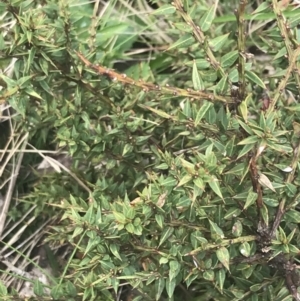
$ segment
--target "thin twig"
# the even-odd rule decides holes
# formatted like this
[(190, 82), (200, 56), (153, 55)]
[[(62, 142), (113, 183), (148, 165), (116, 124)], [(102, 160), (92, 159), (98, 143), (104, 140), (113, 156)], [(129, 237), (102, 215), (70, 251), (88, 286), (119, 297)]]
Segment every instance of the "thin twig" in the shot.
[(204, 100), (205, 99), (211, 101), (219, 101), (225, 103), (232, 103), (231, 97), (226, 97), (200, 91), (196, 91), (189, 88), (185, 90), (180, 88), (174, 87), (167, 85), (164, 87), (151, 83), (147, 83), (140, 80), (136, 81), (129, 77), (125, 74), (120, 74), (114, 70), (108, 69), (100, 65), (95, 65), (91, 63), (88, 59), (84, 57), (82, 53), (76, 52), (77, 55), (82, 62), (89, 68), (97, 72), (98, 74), (106, 76), (114, 82), (119, 82), (125, 85), (129, 85), (139, 87), (145, 92), (153, 91), (159, 93), (170, 94), (174, 96), (179, 96), (186, 97), (194, 99), (200, 99)]

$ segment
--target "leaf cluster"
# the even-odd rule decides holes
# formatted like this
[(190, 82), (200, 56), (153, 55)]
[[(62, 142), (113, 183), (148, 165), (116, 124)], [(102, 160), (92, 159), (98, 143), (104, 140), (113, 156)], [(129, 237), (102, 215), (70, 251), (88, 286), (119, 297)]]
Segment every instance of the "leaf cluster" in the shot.
[[(24, 236), (34, 232), (34, 227), (49, 218), (51, 226), (45, 231), (44, 240), (52, 246), (69, 249), (63, 265), (58, 263), (60, 253), (53, 253), (55, 270), (49, 295), (55, 300), (120, 300), (122, 292), (134, 287), (135, 300), (299, 300), (297, 289), (299, 282), (297, 253), (300, 239), (299, 222), (300, 149), (299, 60), (299, 15), (292, 5), (270, 1), (241, 1), (217, 1), (212, 6), (205, 1), (174, 0), (172, 4), (167, 1), (156, 1), (154, 8), (146, 1), (138, 1), (130, 6), (128, 1), (110, 1), (102, 7), (99, 0), (93, 4), (78, 0), (59, 1), (47, 0), (38, 5), (36, 1), (4, 0), (0, 5), (0, 14), (7, 30), (0, 33), (1, 70), (0, 79), (0, 105), (7, 104), (14, 115), (2, 126), (12, 133), (9, 123), (14, 123), (14, 134), (29, 135), (25, 149), (37, 150), (34, 154), (26, 154), (22, 174), (27, 179), (16, 182), (15, 193), (19, 203), (18, 210), (10, 209), (10, 216), (16, 221), (33, 206), (37, 224), (27, 228)], [(44, 150), (56, 150), (64, 151), (71, 159), (73, 165), (67, 168), (49, 159), (56, 172), (40, 175), (34, 166)], [(33, 285), (36, 296), (47, 299), (43, 284), (38, 281)], [(0, 297), (7, 297), (7, 288), (0, 284)], [(27, 168), (34, 170), (28, 175)], [(18, 191), (25, 193), (17, 197)]]

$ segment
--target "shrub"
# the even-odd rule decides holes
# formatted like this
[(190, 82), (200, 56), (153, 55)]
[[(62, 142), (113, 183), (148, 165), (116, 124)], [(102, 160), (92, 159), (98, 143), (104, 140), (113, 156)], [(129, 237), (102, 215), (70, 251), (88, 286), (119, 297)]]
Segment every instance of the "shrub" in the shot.
[[(16, 244), (20, 236), (22, 241), (41, 227), (48, 255), (48, 264), (52, 269), (51, 282), (45, 283), (39, 278), (32, 278), (35, 295), (41, 300), (49, 298), (43, 287), (48, 286), (53, 300), (120, 300), (123, 291), (132, 287), (135, 300), (300, 300), (297, 258), (300, 235), (297, 225), (299, 221), (299, 123), (299, 12), (287, 1), (216, 1), (214, 5), (203, 1), (153, 1), (153, 6), (142, 0), (134, 2), (116, 1), (90, 3), (77, 0), (59, 1), (5, 0), (0, 5), (3, 31), (0, 36), (1, 66), (2, 146), (5, 150), (2, 169), (5, 204), (11, 202), (9, 223), (0, 227), (4, 247), (1, 256), (7, 258), (7, 250), (13, 250), (33, 264), (32, 254)], [(0, 293), (3, 299), (18, 293), (14, 290), (7, 293), (7, 282), (3, 273)], [(41, 157), (55, 170), (40, 173), (35, 169)], [(69, 166), (47, 153), (58, 149), (68, 158)], [(22, 226), (25, 216), (31, 221), (18, 232), (10, 233), (8, 225)], [(53, 250), (67, 248), (66, 258)], [(39, 237), (31, 240), (30, 251), (34, 248)], [(19, 172), (18, 180), (11, 180)], [(51, 224), (45, 229), (45, 221)]]

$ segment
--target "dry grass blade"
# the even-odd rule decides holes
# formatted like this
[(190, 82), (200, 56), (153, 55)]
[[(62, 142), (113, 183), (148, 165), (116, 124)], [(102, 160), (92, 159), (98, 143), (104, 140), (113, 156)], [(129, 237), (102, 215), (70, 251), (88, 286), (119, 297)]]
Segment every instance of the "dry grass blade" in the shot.
[(87, 186), (87, 185), (78, 178), (73, 172), (60, 162), (59, 161), (44, 155), (41, 151), (37, 149), (32, 145), (28, 144), (31, 147), (36, 150), (36, 154), (37, 153), (53, 167), (57, 171), (61, 169), (65, 171), (83, 188), (88, 192), (91, 198), (92, 199), (93, 199), (92, 192)]
[[(23, 281), (38, 279), (37, 275), (43, 275), (42, 279), (43, 278), (52, 279), (51, 272), (43, 269), (39, 267), (38, 262), (39, 258), (31, 259), (32, 251), (36, 249), (44, 234), (44, 230), (51, 220), (47, 220), (46, 222), (42, 224), (39, 228), (28, 237), (15, 247), (10, 244), (14, 242), (12, 240), (3, 247), (1, 254), (3, 259), (2, 263), (6, 265), (6, 272), (2, 274), (0, 278), (7, 287), (13, 286), (18, 292), (24, 289)], [(35, 273), (30, 273), (26, 272), (27, 267), (31, 264), (35, 265), (34, 266)], [(26, 228), (29, 224), (29, 222), (33, 222), (33, 217), (18, 232), (20, 236), (22, 231), (24, 232)], [(3, 254), (6, 249), (10, 249), (10, 251)], [(18, 237), (18, 234), (15, 234), (14, 237)]]
[[(0, 238), (2, 238), (2, 236), (4, 229), (6, 218), (11, 200), (17, 178), (21, 165), (23, 157), (23, 153), (19, 153), (17, 157), (17, 158), (12, 161), (16, 161), (16, 162), (13, 166), (6, 194), (5, 194), (3, 207), (1, 208), (0, 219)], [(25, 148), (27, 143), (28, 134), (25, 134), (18, 143), (17, 146), (21, 146), (21, 148)], [(2, 175), (4, 168), (8, 162), (8, 160), (5, 160), (5, 163), (0, 171), (0, 175)], [(7, 156), (10, 157), (14, 154), (12, 153)]]

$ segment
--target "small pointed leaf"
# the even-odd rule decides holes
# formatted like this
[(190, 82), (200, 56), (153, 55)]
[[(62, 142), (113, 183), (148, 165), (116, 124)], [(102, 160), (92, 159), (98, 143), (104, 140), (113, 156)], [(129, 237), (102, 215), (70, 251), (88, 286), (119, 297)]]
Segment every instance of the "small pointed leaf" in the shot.
[(253, 149), (254, 145), (255, 144), (246, 144), (240, 152), (237, 158), (238, 159), (242, 157), (246, 154)]
[(216, 273), (216, 282), (217, 282), (220, 289), (222, 291), (223, 289), (226, 276), (226, 270), (223, 268), (219, 270)]
[(251, 248), (249, 243), (247, 242), (243, 242), (245, 243), (242, 243), (239, 247), (240, 252), (243, 256), (248, 257), (250, 256)]
[(220, 247), (216, 252), (217, 257), (218, 259), (229, 272), (229, 262), (230, 258), (229, 253), (227, 249), (228, 248), (222, 247)]
[(214, 52), (219, 51), (226, 42), (228, 42), (228, 39), (229, 33), (227, 34), (225, 34), (217, 37), (209, 41), (209, 45), (212, 49)]
[(167, 51), (168, 51), (175, 48), (185, 48), (191, 46), (195, 41), (194, 37), (190, 34), (186, 34), (182, 37), (168, 48)]
[(239, 142), (238, 145), (243, 145), (256, 143), (258, 141), (258, 137), (256, 136), (250, 136), (246, 138)]
[(178, 274), (180, 271), (181, 266), (179, 262), (175, 260), (173, 260), (169, 262), (169, 268), (170, 266), (169, 273), (169, 278), (170, 280), (176, 278)]
[(169, 297), (170, 298), (174, 297), (173, 296), (174, 291), (176, 284), (176, 280), (175, 278), (171, 280), (168, 278), (167, 277), (166, 284), (166, 290)]
[(187, 183), (193, 178), (192, 175), (188, 174), (185, 175), (181, 178), (179, 183), (178, 183), (176, 187), (179, 187)]
[(169, 119), (173, 119), (173, 117), (165, 112), (160, 110), (155, 109), (149, 106), (144, 105), (140, 105), (140, 107), (144, 108), (151, 111), (156, 114), (160, 116), (161, 117)]
[(223, 239), (224, 238), (224, 234), (221, 228), (215, 223), (209, 220), (210, 226), (210, 231), (214, 234), (218, 235), (219, 237)]
[[(199, 25), (200, 23), (200, 27), (203, 32), (207, 31), (210, 28), (214, 18), (215, 17), (216, 5), (212, 6), (211, 6), (209, 10), (206, 12), (204, 14), (200, 20)], [(217, 1), (216, 2), (217, 4)]]
[(256, 192), (250, 191), (248, 192), (250, 193), (248, 193), (246, 201), (243, 209), (245, 210), (246, 209), (250, 206), (256, 201), (258, 194)]
[(197, 67), (196, 62), (194, 61), (192, 73), (192, 78), (193, 86), (195, 90), (203, 90), (205, 87), (203, 82), (199, 74)]
[(215, 88), (216, 90), (216, 94), (224, 94), (226, 91), (228, 87), (228, 75), (226, 74), (227, 75), (223, 76), (216, 86)]
[(212, 104), (213, 103), (206, 101), (208, 100), (204, 100), (202, 105), (200, 109), (198, 110), (195, 120), (195, 126), (197, 126), (205, 115), (207, 111), (211, 108)]
[(159, 246), (163, 244), (172, 234), (174, 230), (174, 228), (172, 227), (166, 227), (162, 232), (159, 244)]
[(263, 88), (264, 89), (266, 89), (266, 87), (262, 80), (254, 73), (250, 71), (246, 70), (245, 73), (246, 71), (246, 78), (253, 83), (254, 83)]
[(240, 220), (237, 220), (234, 224), (232, 228), (232, 234), (236, 237), (240, 237), (243, 231), (243, 226)]
[(173, 5), (169, 5), (167, 4), (165, 5), (164, 5), (152, 12), (153, 15), (169, 15), (175, 13), (176, 9)]
[(212, 189), (219, 197), (223, 199), (223, 198), (220, 188), (219, 182), (217, 178), (213, 177), (212, 177), (210, 181), (208, 183), (209, 185)]
[(275, 192), (276, 192), (271, 182), (267, 176), (261, 173), (259, 176), (258, 181), (262, 186), (266, 187)]
[(221, 59), (221, 65), (223, 68), (227, 68), (232, 66), (236, 61), (238, 58), (238, 51), (236, 50), (225, 54)]
[(156, 301), (160, 300), (161, 295), (165, 287), (165, 279), (163, 277), (159, 277), (159, 279), (155, 281), (155, 285), (156, 291), (155, 299)]
[(121, 259), (118, 249), (118, 246), (115, 244), (111, 244), (110, 247), (110, 249), (113, 255), (121, 261), (122, 261), (122, 257)]

